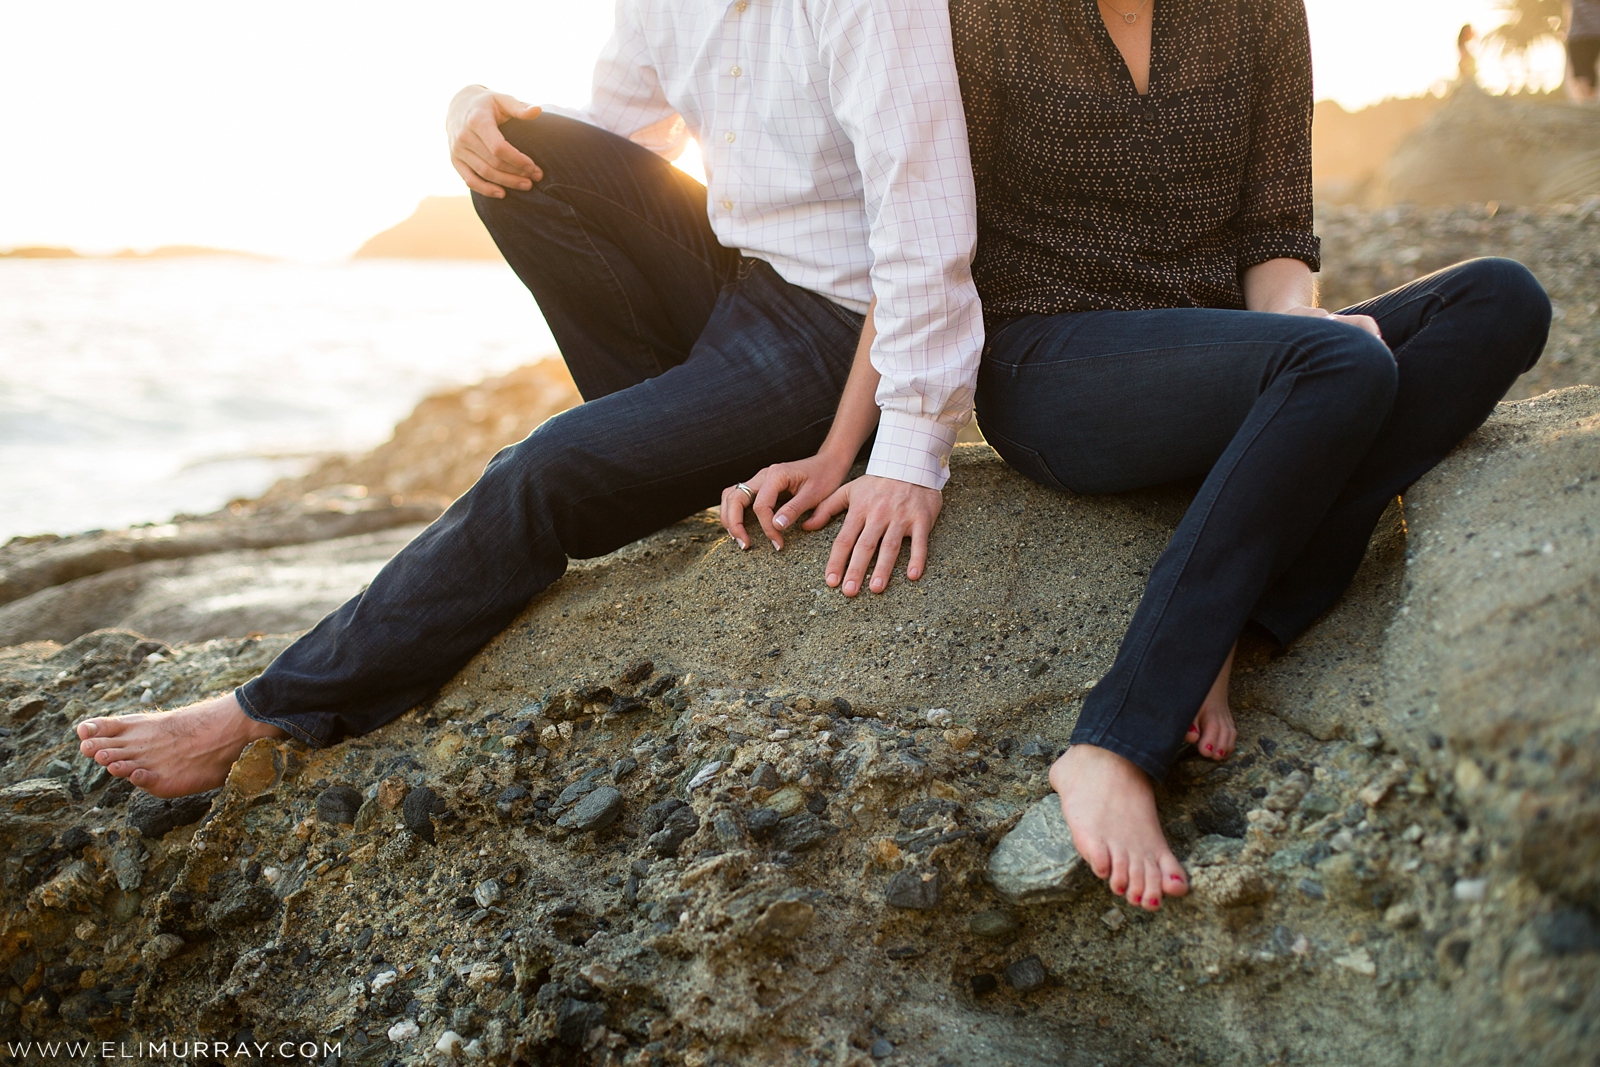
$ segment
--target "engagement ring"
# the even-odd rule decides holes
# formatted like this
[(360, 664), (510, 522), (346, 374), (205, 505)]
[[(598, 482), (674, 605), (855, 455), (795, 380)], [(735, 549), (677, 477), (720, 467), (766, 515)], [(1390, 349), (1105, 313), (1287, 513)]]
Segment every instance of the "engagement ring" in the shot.
[(752, 503), (756, 497), (756, 493), (749, 486), (742, 482), (736, 484), (736, 488), (746, 494), (747, 498), (747, 503)]

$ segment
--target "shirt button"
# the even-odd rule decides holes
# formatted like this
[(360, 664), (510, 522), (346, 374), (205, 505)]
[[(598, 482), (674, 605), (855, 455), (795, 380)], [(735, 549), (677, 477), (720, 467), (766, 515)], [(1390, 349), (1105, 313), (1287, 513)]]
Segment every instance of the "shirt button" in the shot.
[(731, 143), (735, 142), (736, 138), (736, 134), (732, 131), (728, 131), (725, 135), (726, 142)]
[(731, 211), (733, 207), (733, 202), (729, 199), (725, 199), (721, 201), (721, 207), (725, 210)]
[(737, 12), (742, 13), (747, 9), (748, 5), (747, 0), (739, 0), (734, 6)]
[(729, 71), (730, 75), (734, 77), (738, 77), (742, 75), (742, 67), (735, 65)]

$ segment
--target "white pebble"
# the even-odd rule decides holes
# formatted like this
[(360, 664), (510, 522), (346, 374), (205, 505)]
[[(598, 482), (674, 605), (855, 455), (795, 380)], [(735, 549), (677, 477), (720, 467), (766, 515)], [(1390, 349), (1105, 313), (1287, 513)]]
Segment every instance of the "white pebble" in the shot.
[(693, 777), (688, 784), (688, 790), (692, 791), (701, 787), (708, 783), (720, 773), (723, 768), (723, 761), (712, 761), (700, 769)]
[(381, 972), (372, 978), (371, 985), (371, 992), (376, 994), (398, 981), (398, 973), (392, 969)]
[(1453, 893), (1457, 900), (1464, 902), (1480, 902), (1485, 899), (1487, 890), (1487, 879), (1479, 878), (1477, 879), (1463, 879), (1456, 881), (1453, 887)]
[(926, 711), (925, 716), (927, 722), (932, 726), (944, 726), (953, 722), (953, 715), (947, 708), (934, 708)]
[(1101, 916), (1101, 920), (1106, 926), (1112, 930), (1118, 929), (1124, 923), (1125, 918), (1121, 911), (1116, 907), (1112, 907)]
[(465, 1041), (459, 1034), (451, 1030), (446, 1030), (439, 1038), (435, 1044), (436, 1050), (449, 1056), (453, 1056), (465, 1046)]
[(387, 1034), (392, 1043), (400, 1043), (412, 1040), (420, 1034), (420, 1028), (416, 1022), (410, 1019), (404, 1019), (389, 1028)]
[(154, 698), (153, 688), (146, 688), (140, 698), (140, 704), (149, 704), (153, 702)]

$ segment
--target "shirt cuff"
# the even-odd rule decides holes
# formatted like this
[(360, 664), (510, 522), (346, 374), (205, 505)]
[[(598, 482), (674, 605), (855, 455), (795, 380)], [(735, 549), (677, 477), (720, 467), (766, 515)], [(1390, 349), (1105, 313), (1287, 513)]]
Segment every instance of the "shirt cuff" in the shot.
[(941, 491), (949, 477), (949, 458), (959, 431), (930, 418), (887, 409), (881, 412), (872, 453), (866, 471), (867, 475), (897, 479)]
[(1261, 263), (1280, 258), (1295, 259), (1305, 262), (1313, 272), (1321, 271), (1320, 248), (1320, 239), (1313, 234), (1293, 231), (1270, 231), (1251, 234), (1239, 238), (1236, 243), (1237, 269), (1241, 272)]

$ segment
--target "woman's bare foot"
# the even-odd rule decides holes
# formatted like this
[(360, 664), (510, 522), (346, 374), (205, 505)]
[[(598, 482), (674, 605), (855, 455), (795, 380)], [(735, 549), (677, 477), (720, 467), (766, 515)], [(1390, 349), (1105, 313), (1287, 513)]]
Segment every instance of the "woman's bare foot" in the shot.
[(288, 737), (282, 729), (248, 718), (231, 692), (227, 695), (171, 711), (86, 719), (77, 726), (81, 752), (118, 777), (128, 778), (133, 784), (157, 797), (170, 798), (202, 792), (221, 786), (240, 753), (254, 739)]
[(1153, 789), (1149, 777), (1132, 762), (1107, 750), (1079, 743), (1070, 747), (1050, 768), (1050, 784), (1059, 795), (1074, 845), (1098, 877), (1107, 881), (1112, 892), (1151, 911), (1159, 909), (1163, 896), (1180, 896), (1188, 893), (1187, 875), (1167, 844), (1158, 819)]
[(1237, 649), (1237, 642), (1208, 693), (1192, 725), (1185, 735), (1186, 742), (1196, 745), (1197, 750), (1205, 757), (1220, 761), (1231, 755), (1237, 741), (1237, 732), (1231, 713), (1228, 697), (1231, 669)]

